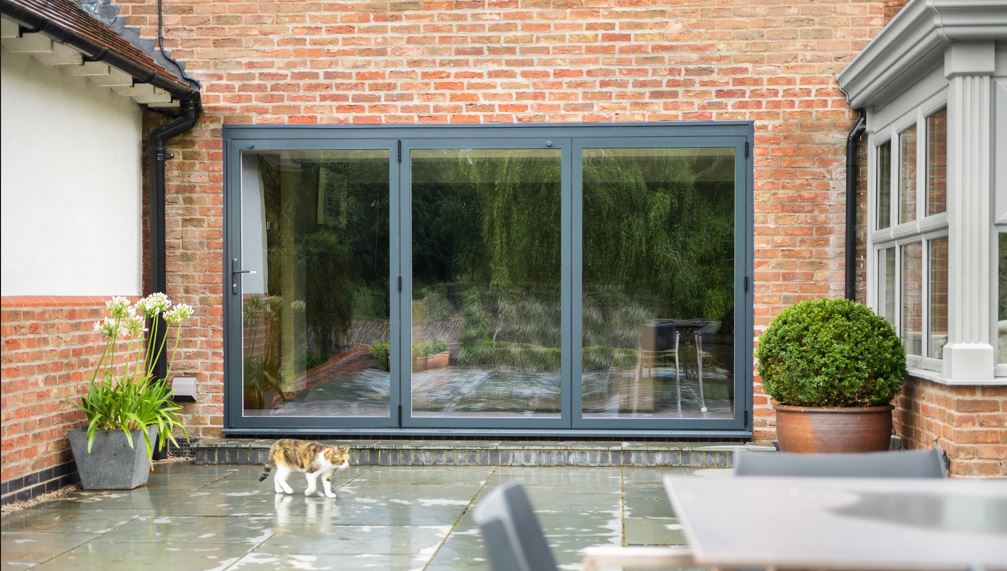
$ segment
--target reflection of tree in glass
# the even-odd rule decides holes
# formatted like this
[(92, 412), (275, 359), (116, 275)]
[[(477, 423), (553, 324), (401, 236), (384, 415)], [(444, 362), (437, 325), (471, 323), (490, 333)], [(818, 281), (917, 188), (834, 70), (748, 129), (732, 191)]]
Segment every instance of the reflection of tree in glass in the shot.
[(282, 326), (277, 328), (271, 340), (277, 353), (282, 355), (281, 363), (266, 363), (267, 372), (283, 379), (285, 388), (290, 389), (290, 379), (347, 349), (349, 331), (354, 322), (362, 319), (387, 322), (389, 314), (387, 296), (388, 270), (388, 158), (307, 156), (263, 156), (259, 162), (265, 205), (269, 294), (305, 301), (308, 311), (297, 313), (281, 307), (279, 317)]
[(559, 152), (552, 150), (524, 150), (462, 151), (454, 150), (414, 153), (412, 198), (414, 286), (423, 309), (415, 318), (427, 322), (454, 317), (462, 322), (458, 339), (451, 340), (460, 344), (457, 363), (474, 366), (509, 366), (539, 370), (559, 369), (560, 210), (561, 206)]

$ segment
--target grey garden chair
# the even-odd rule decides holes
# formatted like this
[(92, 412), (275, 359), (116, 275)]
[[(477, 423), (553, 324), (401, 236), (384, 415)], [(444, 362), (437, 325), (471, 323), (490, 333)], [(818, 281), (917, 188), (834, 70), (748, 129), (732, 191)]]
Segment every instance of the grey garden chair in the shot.
[[(496, 488), (474, 508), (473, 517), (479, 526), (492, 571), (556, 571), (558, 567), (540, 524), (523, 486), (517, 483), (510, 483)], [(584, 570), (596, 570), (598, 565), (619, 565), (639, 567), (654, 566), (689, 566), (693, 560), (687, 550), (675, 548), (625, 548), (617, 546), (600, 546), (585, 549)]]
[(872, 453), (798, 454), (739, 451), (734, 454), (734, 476), (849, 477), (878, 478), (946, 478), (942, 452), (937, 448), (929, 450), (880, 452)]

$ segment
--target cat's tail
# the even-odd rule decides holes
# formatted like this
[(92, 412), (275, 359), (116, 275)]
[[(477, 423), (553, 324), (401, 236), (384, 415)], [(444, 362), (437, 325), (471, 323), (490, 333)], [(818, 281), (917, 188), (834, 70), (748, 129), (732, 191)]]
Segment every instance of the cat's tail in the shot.
[(260, 475), (259, 480), (261, 482), (267, 479), (274, 464), (273, 465), (272, 457), (265, 463), (262, 474)]

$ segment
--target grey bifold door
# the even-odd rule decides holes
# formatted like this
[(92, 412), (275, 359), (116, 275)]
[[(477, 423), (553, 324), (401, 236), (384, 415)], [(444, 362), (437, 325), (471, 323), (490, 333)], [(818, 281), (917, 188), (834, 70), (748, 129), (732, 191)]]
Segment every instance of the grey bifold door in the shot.
[(751, 194), (750, 123), (678, 125), (518, 127), (225, 128), (225, 250), (226, 426), (230, 432), (455, 432), (620, 434), (641, 431), (652, 434), (745, 433), (750, 431), (751, 381)]

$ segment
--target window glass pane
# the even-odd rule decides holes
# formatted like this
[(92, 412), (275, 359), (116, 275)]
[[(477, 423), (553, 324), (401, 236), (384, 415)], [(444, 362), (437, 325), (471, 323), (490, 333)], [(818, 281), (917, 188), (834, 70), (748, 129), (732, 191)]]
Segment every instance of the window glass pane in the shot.
[(899, 135), (899, 223), (911, 222), (916, 219), (917, 190), (916, 185), (917, 134), (915, 126), (905, 131)]
[(680, 418), (733, 417), (734, 331), (734, 244), (735, 150), (731, 148), (684, 149), (630, 148), (626, 149), (587, 149), (583, 151), (583, 255), (582, 412), (586, 418)]
[(255, 272), (242, 274), (243, 366), (243, 411), (245, 416), (389, 416), (390, 375), (388, 370), (389, 316), (389, 154), (387, 150), (253, 152), (244, 155), (241, 174), (242, 268)]
[(891, 195), (891, 143), (890, 141), (878, 147), (878, 166), (877, 177), (878, 197), (877, 204), (878, 214), (877, 212), (878, 229), (884, 229), (890, 227)]
[(448, 149), (412, 151), (412, 254), (413, 276), (410, 375), (413, 415), (419, 417), (559, 417), (561, 410), (561, 149)]
[(878, 265), (879, 285), (879, 298), (878, 305), (881, 315), (895, 327), (896, 307), (896, 280), (895, 275), (896, 271), (896, 252), (895, 247), (890, 247), (879, 251)]
[(1007, 364), (1007, 233), (1000, 233), (998, 242), (999, 272), (998, 304), (999, 308), (998, 337), (998, 348), (999, 362)]
[(907, 245), (901, 247), (902, 259), (901, 294), (902, 311), (901, 324), (901, 333), (907, 354), (916, 355), (921, 355), (922, 335), (922, 248), (921, 242)]
[(948, 310), (948, 239), (944, 237), (929, 241), (929, 329), (928, 356), (939, 360), (943, 355), (943, 348), (947, 340)]
[(942, 109), (927, 118), (927, 215), (932, 215), (944, 212), (946, 208), (947, 174), (947, 114), (946, 109)]

